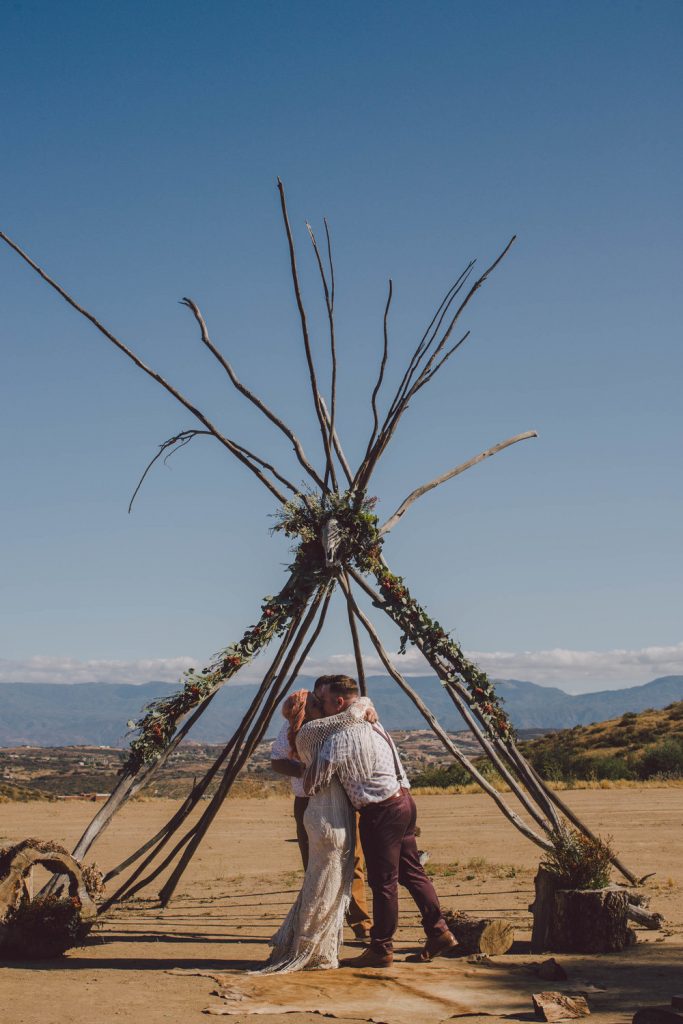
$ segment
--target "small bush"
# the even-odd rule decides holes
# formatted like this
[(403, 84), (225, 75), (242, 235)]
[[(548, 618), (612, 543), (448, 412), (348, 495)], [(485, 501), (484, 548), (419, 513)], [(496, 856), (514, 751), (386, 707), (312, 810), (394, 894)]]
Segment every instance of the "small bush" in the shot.
[(577, 830), (569, 826), (563, 826), (553, 832), (552, 840), (554, 849), (540, 865), (556, 876), (561, 888), (574, 889), (595, 889), (602, 888), (608, 884), (610, 875), (610, 864), (613, 853), (610, 844), (611, 840), (604, 841), (597, 838), (590, 838)]
[(683, 778), (683, 742), (676, 738), (670, 738), (653, 745), (645, 749), (636, 763), (636, 772), (639, 778), (648, 779), (657, 776), (662, 776), (672, 778)]
[(455, 762), (447, 766), (439, 766), (425, 768), (411, 779), (411, 787), (430, 787), (443, 788), (464, 785), (473, 781), (469, 773)]
[(619, 755), (614, 755), (601, 758), (592, 759), (590, 767), (591, 777), (598, 781), (607, 780), (633, 779), (637, 776), (627, 759)]

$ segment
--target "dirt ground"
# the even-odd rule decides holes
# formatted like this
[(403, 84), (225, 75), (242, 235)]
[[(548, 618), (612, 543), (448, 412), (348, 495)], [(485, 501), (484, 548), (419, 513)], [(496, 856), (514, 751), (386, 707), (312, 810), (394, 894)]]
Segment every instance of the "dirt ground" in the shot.
[[(52, 962), (0, 964), (0, 1019), (3, 1024), (162, 1024), (200, 1024), (203, 1008), (217, 1003), (211, 978), (166, 973), (175, 967), (221, 973), (256, 966), (267, 958), (268, 939), (294, 899), (301, 875), (289, 799), (229, 799), (187, 872), (172, 905), (163, 912), (155, 901), (157, 884), (141, 899), (116, 911), (89, 938), (86, 946)], [(567, 792), (567, 800), (583, 819), (603, 835), (611, 835), (623, 861), (638, 874), (657, 873), (647, 884), (653, 908), (666, 914), (665, 932), (638, 931), (638, 945), (621, 954), (595, 957), (559, 956), (569, 976), (566, 983), (538, 981), (527, 966), (540, 958), (529, 953), (530, 903), (539, 851), (507, 824), (488, 797), (476, 795), (418, 796), (420, 845), (430, 852), (430, 865), (443, 905), (479, 916), (505, 917), (514, 920), (516, 940), (512, 953), (483, 964), (443, 959), (432, 965), (439, 980), (450, 979), (470, 1010), (456, 1015), (473, 1023), (533, 1020), (531, 992), (552, 988), (586, 992), (595, 1024), (628, 1022), (639, 1005), (668, 1002), (672, 994), (683, 992), (683, 858), (682, 853), (683, 789), (640, 789)], [(72, 847), (96, 808), (87, 801), (0, 804), (0, 846), (33, 835)], [(178, 804), (167, 799), (135, 802), (123, 810), (92, 852), (101, 869), (113, 866), (161, 826)], [(417, 913), (409, 898), (402, 898), (396, 960), (418, 947), (422, 936)], [(257, 1024), (312, 1024), (321, 1017), (310, 1013), (244, 1015), (227, 1018)], [(411, 968), (399, 963), (399, 975)], [(454, 1016), (444, 1010), (442, 1020)]]

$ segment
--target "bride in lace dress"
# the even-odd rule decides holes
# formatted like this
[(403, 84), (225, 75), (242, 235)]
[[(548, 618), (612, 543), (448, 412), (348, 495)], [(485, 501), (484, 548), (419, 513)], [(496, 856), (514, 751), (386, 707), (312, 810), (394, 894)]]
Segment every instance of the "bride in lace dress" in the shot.
[[(304, 817), (309, 843), (309, 859), (302, 887), (296, 900), (280, 928), (270, 941), (273, 950), (262, 973), (288, 972), (306, 969), (331, 969), (339, 966), (338, 956), (343, 940), (343, 927), (351, 893), (356, 828), (355, 813), (338, 779), (333, 777), (331, 783), (310, 798)], [(289, 737), (293, 755), (308, 769), (325, 740), (334, 732), (345, 731), (354, 750), (358, 764), (369, 774), (372, 770), (373, 748), (367, 742), (367, 730), (359, 727), (372, 705), (368, 699), (360, 698), (342, 713), (321, 719), (313, 695), (302, 689), (291, 695), (283, 705), (283, 714), (290, 722)]]

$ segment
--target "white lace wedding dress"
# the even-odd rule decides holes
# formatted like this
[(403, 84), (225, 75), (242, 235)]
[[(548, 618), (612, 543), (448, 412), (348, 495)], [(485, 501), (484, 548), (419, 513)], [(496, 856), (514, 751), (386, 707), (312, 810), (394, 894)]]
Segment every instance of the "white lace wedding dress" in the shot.
[[(301, 891), (280, 928), (270, 941), (273, 950), (267, 963), (260, 973), (288, 972), (307, 969), (331, 969), (339, 966), (339, 952), (343, 939), (343, 927), (351, 892), (356, 828), (354, 810), (337, 778), (333, 777), (331, 783), (310, 797), (304, 818), (309, 840), (309, 860)], [(310, 766), (325, 740), (334, 732), (341, 730), (348, 731), (349, 738), (356, 748), (359, 762), (373, 760), (372, 748), (366, 744), (366, 730), (357, 726), (362, 723), (369, 701), (363, 697), (341, 714), (303, 724), (296, 741), (297, 753), (306, 766)]]

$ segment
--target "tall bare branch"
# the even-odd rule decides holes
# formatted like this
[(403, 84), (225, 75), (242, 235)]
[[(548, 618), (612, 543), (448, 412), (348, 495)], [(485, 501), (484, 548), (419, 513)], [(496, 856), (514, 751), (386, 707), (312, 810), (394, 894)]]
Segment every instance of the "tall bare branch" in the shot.
[(411, 505), (422, 496), (428, 492), (488, 458), (518, 442), (539, 436), (536, 431), (531, 430), (517, 435), (502, 442), (482, 452), (476, 456), (439, 476), (412, 491), (380, 529), (380, 534), (386, 534), (397, 524)]
[(345, 585), (343, 591), (346, 601), (349, 625), (351, 634), (359, 686), (360, 692), (362, 696), (367, 696), (367, 686), (365, 672), (362, 658), (362, 654), (354, 610), (353, 603), (351, 599), (351, 587), (348, 575), (344, 572)]
[(323, 487), (323, 482), (309, 461), (298, 438), (282, 419), (277, 415), (253, 392), (240, 381), (232, 366), (211, 340), (203, 315), (197, 305), (192, 299), (185, 297), (181, 303), (191, 310), (199, 326), (202, 341), (222, 366), (235, 388), (268, 418), (291, 442), (297, 458), (300, 464), (319, 486)]
[[(332, 433), (332, 439), (335, 451), (347, 481), (351, 486), (353, 479), (353, 474), (342, 447), (336, 427), (335, 427)], [(328, 428), (331, 424), (331, 419), (322, 395), (320, 399), (322, 413)]]
[[(331, 357), (331, 375), (329, 441), (330, 454), (332, 450), (332, 441), (335, 425), (337, 364), (334, 313), (334, 296), (328, 284), (325, 271), (314, 233), (310, 224), (306, 221), (306, 226), (312, 243), (322, 283), (328, 319)], [(336, 491), (338, 487), (332, 457), (325, 470), (324, 489), (327, 489), (328, 479), (332, 480), (333, 487)], [(326, 225), (328, 249), (331, 267), (331, 245), (329, 233)]]
[(244, 454), (244, 450), (233, 441), (221, 433), (215, 425), (179, 391), (159, 374), (145, 363), (141, 359), (73, 298), (17, 245), (4, 232), (0, 232), (0, 238), (11, 248), (74, 309), (93, 324), (108, 340), (118, 348), (140, 369), (158, 383), (199, 420), (207, 429), (218, 440), (244, 465), (256, 476), (281, 503), (286, 503), (287, 499)]
[[(412, 398), (422, 386), (430, 380), (441, 366), (465, 339), (467, 335), (442, 359), (435, 369), (435, 363), (443, 351), (452, 332), (462, 313), (479, 289), (508, 253), (517, 237), (513, 236), (495, 260), (474, 283), (460, 304), (418, 375), (411, 384), (403, 389), (402, 396), (388, 416), (371, 453), (364, 461), (361, 471), (357, 474), (356, 485), (361, 489), (365, 488), (376, 465), (396, 430), (399, 422), (409, 405)], [(421, 356), (427, 354), (424, 349)]]
[(552, 850), (552, 843), (536, 832), (514, 811), (508, 807), (501, 795), (457, 747), (429, 709), (393, 664), (371, 622), (358, 606), (345, 579), (340, 576), (340, 585), (347, 595), (354, 614), (365, 629), (387, 671), (418, 709), (443, 744), (459, 764), (461, 764), (488, 795), (492, 797), (507, 819), (530, 840), (547, 851)]
[(284, 186), (278, 177), (277, 184), (280, 197), (281, 207), (289, 251), (291, 272), (296, 301), (300, 319), (305, 352), (315, 409), (321, 432), (328, 467), (332, 466), (332, 456), (329, 437), (322, 414), (320, 402), (321, 398), (311, 349), (307, 318), (303, 303), (297, 268), (295, 248), (287, 210)]
[(383, 382), (388, 355), (388, 317), (393, 295), (393, 282), (389, 278), (389, 284), (387, 300), (385, 307), (383, 321), (383, 350), (378, 377), (371, 396), (371, 406), (373, 417), (373, 429), (366, 450), (364, 461), (368, 457), (373, 445), (379, 429), (379, 420), (377, 408), (377, 398)]

